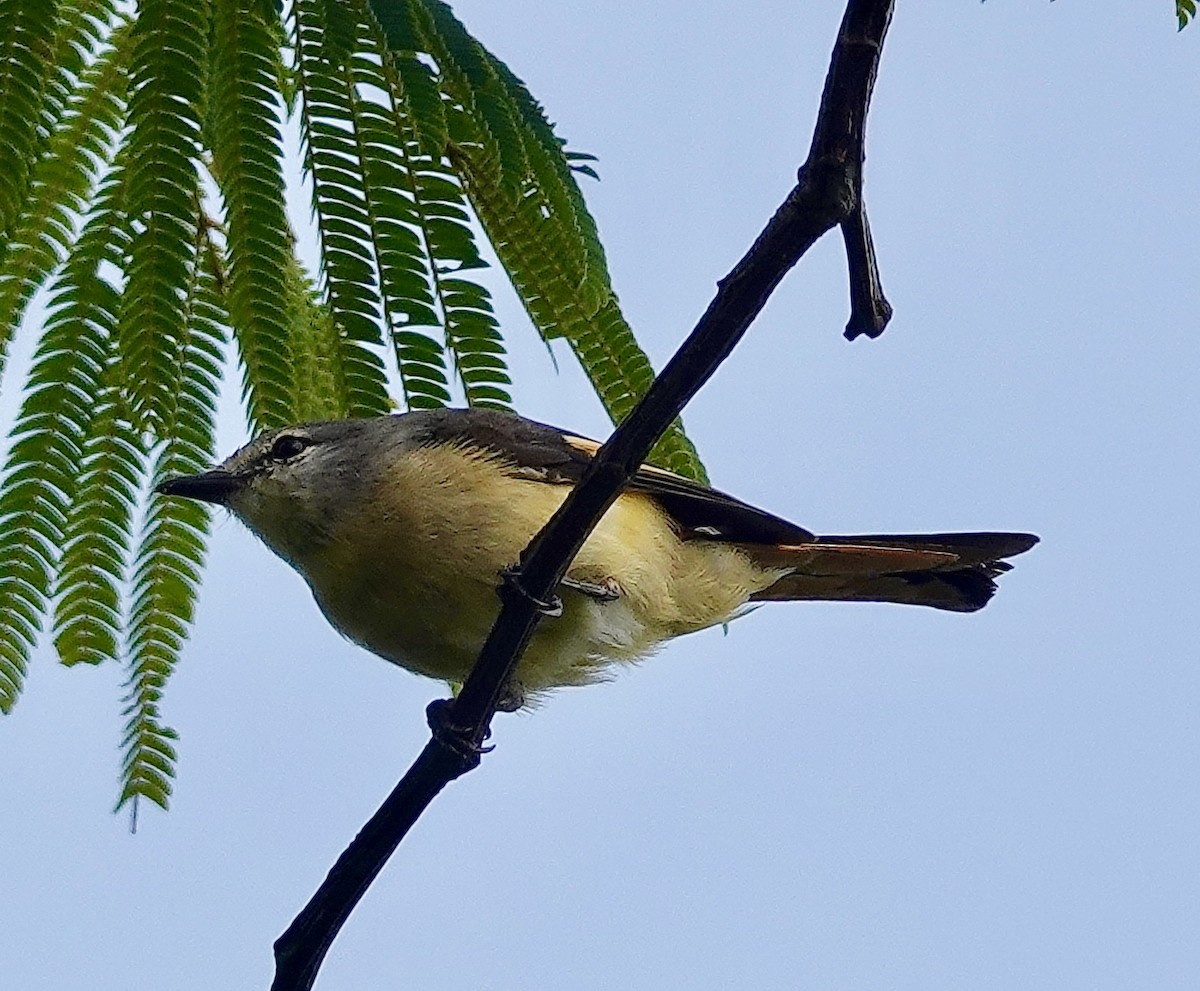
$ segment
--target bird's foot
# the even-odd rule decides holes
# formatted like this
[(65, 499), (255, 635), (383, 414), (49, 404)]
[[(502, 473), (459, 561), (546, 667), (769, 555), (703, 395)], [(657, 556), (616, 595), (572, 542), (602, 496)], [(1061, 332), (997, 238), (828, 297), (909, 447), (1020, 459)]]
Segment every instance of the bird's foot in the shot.
[[(453, 700), (445, 699), (437, 699), (428, 704), (426, 711), (427, 722), (434, 738), (445, 748), (455, 754), (463, 763), (463, 770), (470, 770), (479, 764), (481, 755), (493, 751), (494, 746), (484, 746), (474, 740), (472, 728), (459, 725), (452, 721)], [(485, 739), (491, 736), (490, 729), (485, 732)]]

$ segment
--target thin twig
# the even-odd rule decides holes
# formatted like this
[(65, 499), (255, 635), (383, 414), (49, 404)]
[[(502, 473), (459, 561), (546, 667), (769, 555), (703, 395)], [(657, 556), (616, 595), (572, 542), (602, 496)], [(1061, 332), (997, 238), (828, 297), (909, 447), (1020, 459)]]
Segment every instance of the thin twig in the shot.
[(734, 348), (782, 278), (822, 234), (859, 216), (864, 238), (847, 238), (851, 269), (875, 274), (865, 281), (871, 300), (881, 300), (860, 193), (866, 116), (893, 0), (849, 0), (832, 56), (809, 156), (798, 173), (798, 181), (743, 259), (720, 284), (715, 297), (693, 331), (639, 403), (601, 449), (559, 511), (527, 547), (513, 578), (501, 583), (502, 608), (472, 672), (456, 700), (429, 708), (433, 737), (396, 788), (339, 859), (309, 903), (275, 945), (277, 971), (272, 991), (309, 991), (322, 960), (342, 924), (413, 823), (447, 782), (476, 767), (500, 696), (539, 620), (538, 601), (549, 602), (575, 554), (665, 429)]

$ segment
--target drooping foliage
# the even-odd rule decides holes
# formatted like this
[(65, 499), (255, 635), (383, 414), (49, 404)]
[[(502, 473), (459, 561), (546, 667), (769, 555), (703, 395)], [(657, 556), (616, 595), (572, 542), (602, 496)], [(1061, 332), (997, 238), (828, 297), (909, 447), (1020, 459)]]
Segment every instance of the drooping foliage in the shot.
[[(203, 566), (208, 519), (202, 506), (150, 494), (163, 476), (195, 471), (214, 460), (214, 417), (224, 370), (237, 361), (247, 419), (253, 430), (309, 418), (359, 416), (459, 401), (501, 409), (512, 405), (505, 346), (485, 283), (477, 231), (485, 232), (542, 339), (567, 341), (615, 420), (626, 414), (653, 376), (621, 314), (593, 222), (575, 178), (593, 174), (589, 156), (568, 152), (541, 108), (511, 71), (474, 39), (439, 0), (0, 0), (0, 372), (17, 329), (34, 336), (34, 356), (24, 389), (0, 476), (0, 711), (13, 708), (43, 629), (64, 664), (119, 663), (125, 671), (123, 758), (118, 805), (169, 801), (176, 737), (163, 715), (163, 692), (186, 638)], [(294, 139), (311, 201), (310, 217), (287, 217), (284, 162)], [(703, 470), (678, 426), (656, 452), (659, 462), (692, 476)], [(311, 277), (297, 261), (295, 225), (308, 223), (319, 246), (319, 264)]]

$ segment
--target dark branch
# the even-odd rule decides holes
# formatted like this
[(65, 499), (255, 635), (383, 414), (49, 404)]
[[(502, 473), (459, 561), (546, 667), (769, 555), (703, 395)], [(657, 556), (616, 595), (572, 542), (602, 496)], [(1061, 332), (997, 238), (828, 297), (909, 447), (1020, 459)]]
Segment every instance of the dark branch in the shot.
[(447, 783), (477, 765), (496, 707), (543, 612), (538, 606), (550, 602), (574, 555), (666, 428), (734, 348), (780, 281), (820, 236), (835, 226), (843, 225), (855, 291), (854, 311), (865, 305), (875, 316), (891, 311), (880, 292), (861, 195), (865, 121), (884, 37), (891, 17), (892, 0), (849, 0), (832, 58), (809, 156), (798, 173), (798, 181), (743, 259), (720, 283), (715, 297), (693, 331), (640, 402), (596, 456), (569, 498), (523, 553), (517, 579), (500, 584), (502, 608), (472, 672), (456, 700), (429, 712), (434, 736), (400, 783), (340, 858), (305, 909), (275, 944), (277, 971), (272, 991), (308, 991), (338, 930), (412, 824)]
[(448, 739), (443, 730), (446, 703), (435, 702), (426, 710), (433, 736), (406, 774), (337, 861), (313, 897), (274, 946), (276, 969), (271, 991), (310, 990), (327, 951), (349, 915), (410, 828), (446, 784), (478, 765), (480, 750), (460, 747), (456, 739)]

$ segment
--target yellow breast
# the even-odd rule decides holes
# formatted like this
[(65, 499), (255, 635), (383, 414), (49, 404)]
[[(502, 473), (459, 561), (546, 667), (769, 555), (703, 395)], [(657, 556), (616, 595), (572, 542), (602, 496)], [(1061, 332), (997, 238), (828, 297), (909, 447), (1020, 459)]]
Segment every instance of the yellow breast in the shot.
[[(421, 674), (458, 682), (466, 677), (500, 608), (496, 590), (502, 570), (516, 563), (522, 549), (564, 500), (570, 488), (515, 476), (496, 456), (476, 450), (442, 446), (406, 452), (380, 484), (335, 532), (317, 559), (301, 566), (325, 615), (343, 634), (380, 656)], [(564, 615), (542, 621), (518, 669), (517, 679), (527, 692), (597, 680), (612, 662), (637, 660), (668, 638), (729, 620), (754, 592), (770, 585), (780, 575), (758, 569), (738, 550), (707, 540), (681, 541), (661, 508), (649, 496), (627, 492), (614, 504), (582, 548), (567, 574), (577, 581), (599, 584), (614, 580), (620, 595), (612, 602), (564, 589)]]

